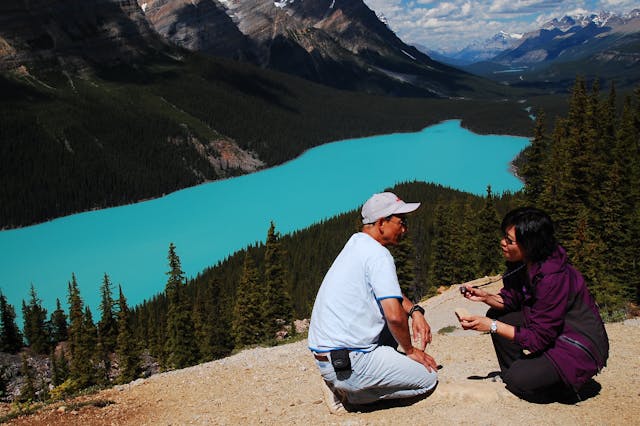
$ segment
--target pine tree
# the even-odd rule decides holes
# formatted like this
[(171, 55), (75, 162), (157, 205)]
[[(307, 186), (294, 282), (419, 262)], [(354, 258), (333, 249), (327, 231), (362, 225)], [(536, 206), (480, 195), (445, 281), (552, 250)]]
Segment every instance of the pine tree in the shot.
[(496, 274), (501, 270), (502, 258), (499, 245), (500, 237), (500, 231), (499, 233), (500, 224), (494, 202), (491, 187), (488, 185), (484, 208), (479, 212), (478, 219), (478, 263), (480, 270), (487, 274)]
[(536, 204), (542, 193), (544, 188), (544, 180), (546, 164), (546, 158), (548, 154), (549, 146), (549, 142), (545, 134), (545, 115), (543, 111), (540, 111), (536, 118), (534, 130), (534, 136), (530, 147), (525, 150), (525, 160), (523, 165), (519, 171), (520, 176), (525, 180), (526, 184), (524, 190), (525, 195), (530, 204)]
[(275, 224), (271, 222), (267, 237), (265, 248), (264, 267), (264, 283), (263, 287), (264, 295), (262, 303), (264, 334), (267, 339), (274, 339), (277, 331), (281, 329), (285, 324), (291, 323), (293, 310), (291, 300), (287, 288), (285, 276), (284, 255), (279, 240), (279, 234), (275, 230)]
[(84, 313), (83, 302), (81, 298), (76, 278), (74, 274), (72, 274), (72, 278), (68, 285), (69, 324), (68, 332), (70, 356), (71, 356), (72, 360), (75, 356), (76, 349), (79, 345), (83, 327)]
[(404, 238), (400, 240), (399, 244), (391, 248), (395, 262), (397, 275), (400, 286), (403, 293), (406, 297), (415, 302), (419, 301), (422, 296), (417, 286), (415, 268), (415, 256), (413, 243), (410, 236), (405, 234)]
[(558, 237), (562, 240), (564, 236), (564, 230), (563, 225), (565, 218), (571, 212), (565, 212), (566, 208), (561, 201), (564, 195), (564, 191), (563, 182), (566, 177), (567, 172), (565, 165), (569, 160), (569, 156), (565, 147), (565, 141), (568, 137), (568, 124), (566, 119), (558, 118), (556, 121), (551, 143), (550, 154), (548, 160), (543, 168), (544, 175), (544, 181), (543, 190), (537, 201), (538, 205), (543, 209), (550, 212), (558, 228)]
[(74, 381), (74, 385), (78, 390), (92, 385), (96, 383), (96, 373), (94, 365), (97, 336), (96, 330), (89, 307), (84, 308), (75, 276), (72, 273), (72, 279), (68, 286), (69, 292), (68, 300), (69, 302), (69, 346), (71, 359), (69, 371), (70, 371), (69, 377)]
[(24, 352), (22, 355), (22, 362), (20, 371), (20, 375), (24, 377), (24, 384), (20, 390), (20, 393), (17, 399), (21, 402), (35, 401), (36, 397), (35, 374), (33, 367), (29, 364), (27, 356)]
[(430, 281), (434, 287), (441, 285), (450, 285), (454, 283), (454, 278), (453, 257), (454, 259), (453, 234), (452, 210), (450, 204), (438, 204), (435, 209), (434, 216), (432, 246), (432, 255), (430, 273)]
[(104, 274), (103, 282), (100, 289), (101, 297), (100, 309), (101, 313), (101, 318), (97, 326), (99, 342), (104, 348), (105, 352), (113, 352), (115, 349), (118, 332), (117, 327), (116, 315), (114, 311), (115, 302), (112, 295), (112, 285), (108, 275)]
[(230, 320), (229, 309), (226, 308), (229, 302), (221, 297), (221, 292), (220, 283), (216, 280), (204, 283), (196, 287), (196, 297), (194, 317), (195, 321), (197, 341), (199, 345), (199, 353), (203, 362), (220, 358), (229, 354), (233, 347), (230, 331)]
[(61, 347), (59, 351), (52, 349), (51, 353), (49, 358), (51, 363), (51, 384), (54, 386), (58, 386), (65, 382), (69, 376), (69, 365), (63, 348)]
[(21, 349), (23, 344), (22, 335), (15, 321), (16, 317), (15, 311), (12, 305), (7, 302), (6, 296), (0, 291), (0, 352), (5, 352), (15, 354)]
[(138, 351), (131, 327), (130, 314), (126, 299), (120, 286), (119, 291), (117, 321), (117, 326), (118, 332), (116, 349), (116, 356), (119, 366), (119, 372), (117, 382), (122, 384), (130, 382), (138, 377), (140, 369), (140, 359)]
[(60, 300), (57, 297), (56, 302), (56, 309), (52, 313), (50, 318), (51, 328), (51, 337), (54, 344), (64, 341), (68, 340), (68, 331), (67, 316), (61, 306)]
[(194, 364), (199, 360), (198, 348), (195, 339), (195, 329), (191, 315), (191, 306), (184, 289), (184, 273), (181, 269), (180, 259), (175, 251), (175, 246), (171, 242), (168, 257), (170, 270), (166, 273), (169, 277), (165, 289), (168, 301), (167, 324), (167, 339), (165, 345), (165, 349), (167, 356), (166, 364), (168, 368), (183, 368)]
[(479, 243), (477, 236), (478, 235), (476, 214), (471, 202), (466, 202), (463, 208), (463, 218), (462, 225), (458, 228), (460, 232), (456, 233), (454, 244), (456, 256), (453, 258), (456, 265), (456, 271), (455, 282), (465, 282), (477, 278), (481, 273), (478, 269), (478, 253), (477, 248)]
[(98, 377), (104, 375), (104, 372), (98, 372), (97, 363), (100, 355), (96, 353), (97, 335), (97, 331), (90, 308), (87, 305), (83, 314), (81, 331), (76, 349), (71, 362), (70, 376), (75, 380), (79, 388), (84, 388), (98, 383)]
[[(557, 236), (569, 253), (574, 264), (583, 272), (606, 318), (620, 317), (625, 300), (637, 299), (640, 292), (640, 272), (637, 257), (640, 247), (640, 107), (635, 113), (630, 99), (626, 98), (621, 119), (616, 121), (615, 88), (612, 84), (607, 100), (601, 101), (598, 81), (593, 83), (591, 93), (587, 94), (585, 81), (578, 77), (572, 93), (568, 118), (558, 120), (547, 160), (532, 160), (532, 165), (539, 161), (544, 177), (544, 188), (539, 198), (539, 204), (551, 214), (557, 226)], [(528, 186), (532, 184), (527, 175), (525, 191), (536, 192)]]
[(34, 286), (31, 284), (29, 304), (22, 302), (22, 306), (24, 325), (23, 329), (26, 340), (31, 351), (36, 354), (48, 354), (50, 346), (50, 339), (46, 323), (47, 315), (46, 309), (42, 307), (41, 301), (38, 297)]
[(237, 288), (236, 301), (234, 308), (232, 326), (232, 333), (235, 343), (236, 348), (256, 344), (264, 340), (262, 321), (263, 321), (261, 313), (256, 307), (260, 306), (261, 298), (259, 286), (259, 276), (258, 271), (251, 256), (248, 251), (245, 254), (244, 264), (241, 278)]
[(102, 284), (100, 288), (101, 298), (100, 308), (101, 314), (101, 318), (97, 325), (97, 354), (99, 358), (99, 364), (101, 365), (102, 373), (99, 378), (100, 383), (108, 383), (111, 371), (111, 355), (115, 350), (118, 332), (114, 308), (115, 303), (112, 294), (112, 285), (108, 276), (105, 272)]
[(630, 299), (640, 303), (640, 261), (636, 253), (640, 253), (640, 88), (637, 92), (638, 111), (634, 112), (631, 97), (626, 98), (620, 122), (612, 161), (616, 167), (618, 180), (609, 184), (610, 188), (615, 185), (615, 192), (623, 210), (617, 214), (623, 214), (621, 222), (622, 235), (616, 236), (624, 240), (616, 243), (616, 250), (621, 257), (616, 260), (616, 265), (621, 266), (616, 276), (625, 283), (625, 290)]
[(575, 234), (577, 223), (577, 213), (583, 206), (590, 208), (590, 197), (589, 188), (585, 184), (590, 178), (589, 169), (593, 160), (591, 156), (594, 133), (593, 126), (593, 121), (589, 116), (591, 109), (586, 91), (586, 85), (583, 78), (577, 78), (572, 93), (568, 115), (566, 137), (554, 142), (561, 150), (558, 167), (563, 168), (562, 178), (558, 183), (560, 190), (557, 195), (556, 222), (560, 230), (560, 236), (564, 238), (568, 252), (572, 255), (577, 251), (571, 244), (571, 236)]

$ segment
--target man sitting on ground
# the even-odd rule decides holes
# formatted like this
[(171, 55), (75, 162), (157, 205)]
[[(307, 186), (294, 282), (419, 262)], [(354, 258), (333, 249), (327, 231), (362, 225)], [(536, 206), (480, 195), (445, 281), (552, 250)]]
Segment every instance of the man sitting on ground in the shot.
[[(384, 399), (406, 398), (427, 395), (437, 384), (436, 361), (424, 351), (431, 338), (430, 328), (424, 317), (424, 310), (403, 295), (400, 288), (393, 257), (386, 246), (397, 244), (407, 230), (405, 215), (417, 209), (421, 203), (405, 203), (393, 193), (386, 192), (373, 195), (362, 207), (362, 230), (351, 237), (328, 271), (317, 294), (311, 317), (308, 343), (331, 398), (328, 404), (332, 413), (344, 411), (343, 403), (359, 405), (372, 403)], [(412, 346), (408, 317), (412, 317), (414, 340), (420, 347)], [(391, 347), (384, 339), (385, 330), (392, 334)], [(397, 343), (402, 347), (406, 355), (396, 351)]]

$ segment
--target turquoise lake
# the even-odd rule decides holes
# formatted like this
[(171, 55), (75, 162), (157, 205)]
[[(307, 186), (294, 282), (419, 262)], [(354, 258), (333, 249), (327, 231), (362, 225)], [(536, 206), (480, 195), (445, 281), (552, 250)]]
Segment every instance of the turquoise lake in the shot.
[(372, 194), (400, 182), (416, 180), (436, 183), (484, 196), (487, 185), (491, 185), (494, 193), (519, 190), (523, 185), (509, 170), (510, 162), (529, 142), (527, 138), (492, 135), (478, 135), (461, 128), (458, 120), (433, 125), (417, 133), (392, 134), (330, 143), (308, 151), (298, 158), (283, 165), (240, 177), (201, 185), (169, 194), (161, 198), (130, 205), (72, 215), (34, 226), (0, 232), (1, 268), (0, 288), (20, 318), (22, 300), (28, 300), (31, 283), (50, 314), (58, 297), (66, 307), (68, 283), (75, 272), (83, 300), (91, 307), (95, 320), (99, 319), (99, 288), (105, 273), (109, 275), (117, 297), (117, 284), (121, 285), (131, 307), (162, 291), (166, 282), (168, 245), (173, 241), (187, 276), (191, 277), (251, 243), (265, 240), (270, 221), (274, 221), (276, 230), (284, 234), (306, 227), (321, 220), (358, 207)]

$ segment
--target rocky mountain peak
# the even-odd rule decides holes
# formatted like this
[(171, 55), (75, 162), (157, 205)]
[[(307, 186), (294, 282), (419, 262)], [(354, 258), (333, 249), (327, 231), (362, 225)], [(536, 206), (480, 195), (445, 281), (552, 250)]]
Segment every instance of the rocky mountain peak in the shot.
[[(264, 68), (274, 69), (342, 89), (359, 90), (376, 93), (441, 96), (449, 91), (440, 75), (448, 72), (453, 79), (457, 77), (464, 78), (459, 73), (433, 61), (426, 55), (401, 41), (380, 17), (360, 0), (137, 0), (147, 19), (161, 36), (187, 49), (249, 62)], [(435, 72), (438, 78), (429, 78)]]
[(161, 48), (162, 43), (151, 29), (135, 0), (35, 0), (27, 2), (18, 0), (3, 0), (0, 4), (0, 69), (14, 69), (36, 61), (55, 61), (82, 67), (84, 63), (93, 63), (112, 64), (130, 61), (156, 48)]

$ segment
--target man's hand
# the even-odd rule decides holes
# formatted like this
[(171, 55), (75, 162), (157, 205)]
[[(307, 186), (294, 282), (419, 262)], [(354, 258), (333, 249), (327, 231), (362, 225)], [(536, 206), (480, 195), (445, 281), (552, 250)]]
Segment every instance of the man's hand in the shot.
[(405, 352), (408, 357), (420, 363), (426, 367), (429, 371), (433, 372), (437, 371), (437, 364), (434, 358), (425, 352), (412, 346), (411, 350), (405, 351)]
[(431, 343), (432, 339), (431, 329), (425, 318), (423, 314), (417, 311), (412, 314), (411, 320), (414, 345), (421, 350), (424, 351), (427, 345), (427, 344)]

